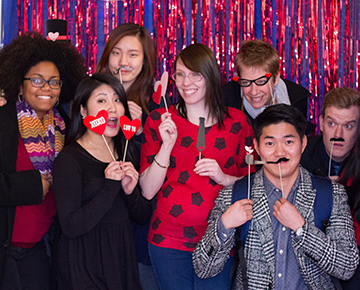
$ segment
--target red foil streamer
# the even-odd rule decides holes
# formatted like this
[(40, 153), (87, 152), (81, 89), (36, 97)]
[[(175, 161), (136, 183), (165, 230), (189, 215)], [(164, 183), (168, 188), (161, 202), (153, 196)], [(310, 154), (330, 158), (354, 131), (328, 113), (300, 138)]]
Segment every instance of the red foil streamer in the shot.
[[(45, 19), (56, 18), (68, 20), (68, 31), (73, 43), (84, 56), (89, 73), (93, 73), (99, 59), (98, 46), (103, 47), (104, 43), (98, 43), (98, 34), (106, 40), (113, 29), (118, 25), (125, 22), (133, 22), (144, 26), (144, 15), (150, 12), (153, 16), (153, 27), (148, 27), (152, 34), (156, 48), (156, 75), (158, 79), (165, 70), (172, 74), (175, 57), (178, 52), (190, 43), (199, 42), (206, 44), (214, 51), (219, 63), (224, 82), (228, 81), (235, 74), (234, 57), (240, 46), (242, 40), (255, 39), (255, 29), (260, 29), (263, 38), (268, 41), (278, 49), (280, 57), (280, 72), (282, 77), (298, 82), (311, 91), (312, 97), (309, 103), (309, 119), (317, 124), (324, 95), (330, 89), (341, 86), (345, 86), (359, 89), (359, 51), (360, 27), (359, 22), (360, 4), (358, 0), (204, 0), (156, 0), (148, 2), (148, 0), (95, 1), (75, 0), (17, 0), (19, 33), (30, 30), (43, 30)], [(255, 27), (255, 3), (261, 3), (261, 27)], [(170, 80), (169, 93), (176, 99), (176, 90)], [(98, 18), (98, 11), (104, 11), (104, 17)], [(103, 23), (103, 31), (97, 31), (98, 25)], [(43, 17), (46, 10), (47, 17)]]

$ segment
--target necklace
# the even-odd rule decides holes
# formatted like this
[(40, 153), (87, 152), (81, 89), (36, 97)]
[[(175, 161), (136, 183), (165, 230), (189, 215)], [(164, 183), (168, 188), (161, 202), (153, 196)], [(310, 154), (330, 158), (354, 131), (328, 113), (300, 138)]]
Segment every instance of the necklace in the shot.
[[(88, 139), (85, 135), (83, 135), (84, 137), (88, 142), (99, 154), (99, 156), (103, 156), (94, 144), (89, 140)], [(111, 161), (107, 158), (105, 158), (107, 162), (111, 163), (109, 162)]]

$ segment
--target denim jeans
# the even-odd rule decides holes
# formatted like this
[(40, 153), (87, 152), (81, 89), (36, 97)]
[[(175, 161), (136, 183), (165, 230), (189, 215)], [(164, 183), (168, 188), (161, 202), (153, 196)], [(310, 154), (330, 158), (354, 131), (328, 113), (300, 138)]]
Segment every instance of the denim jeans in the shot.
[(214, 277), (207, 279), (200, 279), (195, 273), (192, 262), (192, 252), (191, 252), (159, 247), (149, 244), (149, 251), (150, 257), (157, 281), (161, 290), (219, 290), (225, 290), (229, 289), (231, 283), (230, 271), (233, 260), (233, 257), (230, 257), (221, 273)]

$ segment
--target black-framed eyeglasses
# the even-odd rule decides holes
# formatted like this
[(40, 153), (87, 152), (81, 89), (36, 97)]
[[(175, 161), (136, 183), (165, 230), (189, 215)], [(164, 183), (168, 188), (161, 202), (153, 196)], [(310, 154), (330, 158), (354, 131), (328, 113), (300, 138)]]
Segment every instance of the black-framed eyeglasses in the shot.
[(191, 82), (199, 82), (201, 81), (203, 77), (201, 73), (199, 73), (193, 72), (188, 75), (182, 72), (177, 72), (172, 75), (173, 80), (177, 82), (183, 82), (187, 76)]
[(31, 77), (29, 78), (24, 78), (24, 80), (30, 80), (32, 86), (38, 88), (43, 88), (47, 82), (51, 89), (60, 89), (62, 86), (62, 81), (57, 79), (44, 80), (46, 79), (39, 77)]
[(265, 75), (260, 77), (254, 80), (242, 79), (243, 78), (238, 79), (238, 84), (242, 87), (248, 87), (253, 83), (254, 83), (258, 86), (263, 86), (268, 83), (268, 82), (272, 76), (272, 74), (267, 74)]

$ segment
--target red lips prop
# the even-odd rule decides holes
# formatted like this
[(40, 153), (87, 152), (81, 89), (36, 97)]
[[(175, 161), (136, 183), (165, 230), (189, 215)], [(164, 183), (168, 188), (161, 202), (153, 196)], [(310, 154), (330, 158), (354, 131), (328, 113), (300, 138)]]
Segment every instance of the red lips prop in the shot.
[(99, 111), (96, 117), (90, 116), (86, 116), (83, 121), (84, 125), (89, 129), (94, 132), (100, 135), (102, 135), (104, 132), (106, 128), (108, 119), (108, 113), (106, 110), (103, 110)]
[(164, 103), (167, 113), (168, 111), (168, 109), (165, 97), (166, 92), (167, 88), (169, 75), (167, 71), (164, 71), (161, 77), (161, 80), (155, 82), (154, 87), (155, 92), (153, 94), (153, 99), (155, 103), (160, 104), (161, 97), (165, 98), (164, 99)]
[(158, 85), (157, 89), (153, 94), (153, 101), (157, 104), (159, 105), (161, 100), (162, 85), (160, 85), (162, 84)]
[(129, 120), (129, 118), (125, 116), (121, 116), (120, 118), (120, 122), (121, 128), (127, 140), (131, 139), (133, 136), (137, 131), (141, 125), (141, 123), (139, 119), (134, 119), (133, 121)]

